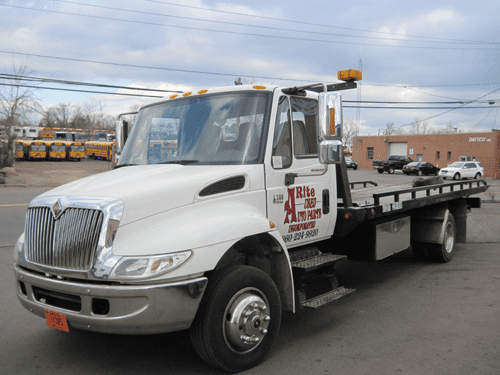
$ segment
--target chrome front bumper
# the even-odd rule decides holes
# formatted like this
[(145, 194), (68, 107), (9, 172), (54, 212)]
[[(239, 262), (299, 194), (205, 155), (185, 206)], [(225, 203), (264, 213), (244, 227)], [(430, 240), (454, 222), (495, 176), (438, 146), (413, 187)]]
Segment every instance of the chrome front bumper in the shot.
[[(116, 285), (94, 284), (64, 280), (60, 280), (54, 277), (47, 277), (27, 271), (15, 265), (16, 288), (18, 297), (22, 305), (28, 310), (41, 317), (45, 317), (45, 309), (65, 314), (70, 329), (79, 329), (100, 332), (119, 334), (140, 334), (163, 333), (177, 331), (189, 328), (195, 316), (207, 283), (207, 277), (202, 277), (185, 281), (151, 285)], [(79, 307), (62, 308), (57, 306), (59, 302), (64, 303), (69, 300), (74, 301), (81, 301)], [(108, 305), (108, 309), (96, 308), (104, 303)]]

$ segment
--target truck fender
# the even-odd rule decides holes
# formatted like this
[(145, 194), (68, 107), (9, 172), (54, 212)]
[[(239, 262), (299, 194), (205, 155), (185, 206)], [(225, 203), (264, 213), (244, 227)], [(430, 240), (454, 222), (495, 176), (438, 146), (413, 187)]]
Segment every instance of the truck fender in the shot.
[(447, 205), (439, 205), (438, 207), (434, 207), (422, 211), (418, 214), (411, 216), (411, 242), (432, 243), (439, 244), (443, 241), (445, 225), (447, 221), (449, 213)]
[(270, 232), (261, 233), (246, 237), (234, 243), (221, 258), (215, 268), (217, 270), (236, 265), (247, 265), (258, 268), (267, 273), (274, 281), (279, 291), (283, 309), (295, 312), (295, 300), (294, 288), (291, 264), (288, 252), (279, 232), (275, 230)]

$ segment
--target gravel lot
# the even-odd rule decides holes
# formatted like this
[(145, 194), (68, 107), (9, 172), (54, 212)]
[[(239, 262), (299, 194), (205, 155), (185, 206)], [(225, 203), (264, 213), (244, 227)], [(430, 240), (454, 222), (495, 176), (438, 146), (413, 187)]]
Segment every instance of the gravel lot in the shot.
[(112, 169), (111, 162), (103, 160), (84, 159), (79, 162), (75, 161), (16, 161), (13, 168), (8, 168), (8, 175), (5, 186), (44, 187), (56, 187), (68, 182), (84, 177)]

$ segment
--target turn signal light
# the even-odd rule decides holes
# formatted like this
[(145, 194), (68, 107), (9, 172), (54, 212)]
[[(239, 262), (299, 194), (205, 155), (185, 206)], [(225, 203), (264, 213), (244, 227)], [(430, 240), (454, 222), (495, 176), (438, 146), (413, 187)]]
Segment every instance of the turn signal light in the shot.
[(330, 135), (335, 136), (336, 134), (335, 114), (335, 108), (330, 108)]

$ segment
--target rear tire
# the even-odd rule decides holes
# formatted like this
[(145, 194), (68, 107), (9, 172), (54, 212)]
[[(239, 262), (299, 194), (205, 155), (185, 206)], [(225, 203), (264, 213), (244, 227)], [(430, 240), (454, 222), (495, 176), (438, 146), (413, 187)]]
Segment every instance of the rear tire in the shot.
[(459, 173), (455, 173), (454, 177), (453, 175), (453, 180), (459, 180), (460, 178), (460, 174)]
[(281, 320), (281, 304), (278, 290), (271, 277), (261, 270), (253, 267), (245, 266), (233, 266), (215, 272), (210, 279), (191, 329), (191, 340), (195, 350), (202, 359), (209, 364), (222, 370), (230, 372), (239, 372), (253, 367), (261, 363), (272, 347), (278, 334)]
[(481, 174), (479, 172), (475, 174), (477, 175), (474, 176), (474, 179), (480, 179), (481, 178)]
[(380, 175), (381, 174), (385, 171), (382, 169), (377, 169), (377, 171)]
[(453, 250), (454, 250), (455, 241), (456, 233), (456, 228), (454, 219), (453, 215), (449, 212), (448, 217), (446, 222), (444, 231), (443, 240), (441, 244), (429, 244), (429, 259), (437, 262), (444, 263), (449, 262), (452, 258), (454, 254)]

